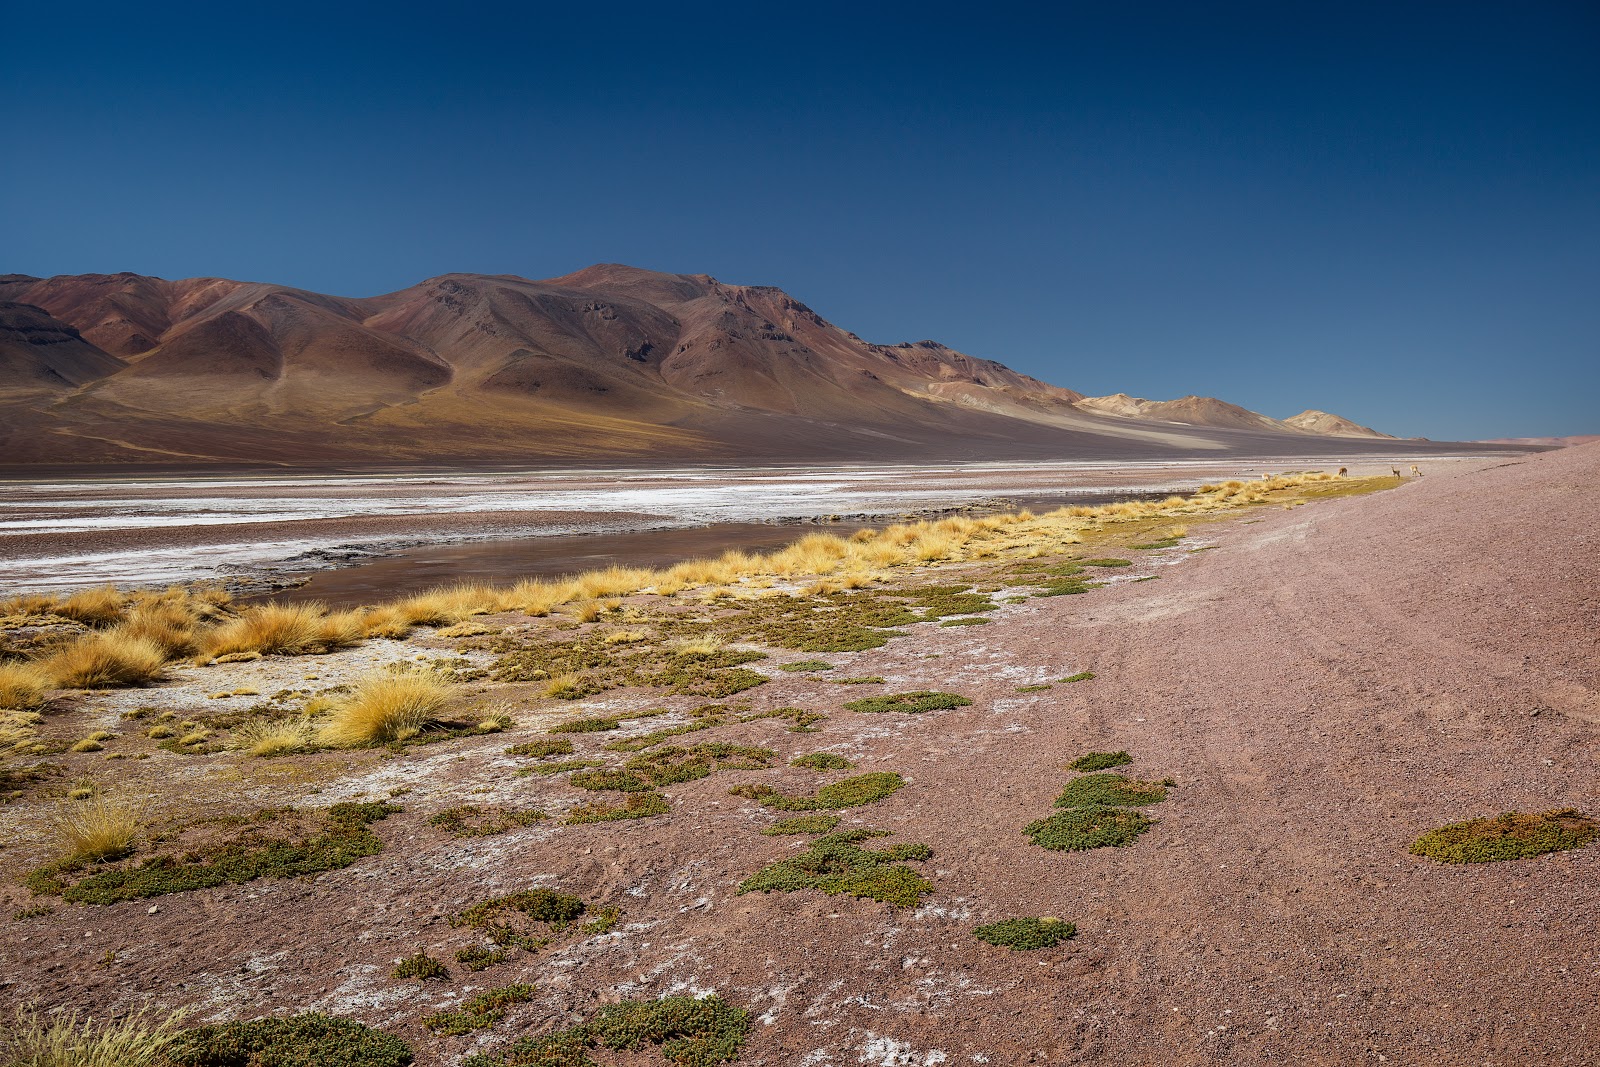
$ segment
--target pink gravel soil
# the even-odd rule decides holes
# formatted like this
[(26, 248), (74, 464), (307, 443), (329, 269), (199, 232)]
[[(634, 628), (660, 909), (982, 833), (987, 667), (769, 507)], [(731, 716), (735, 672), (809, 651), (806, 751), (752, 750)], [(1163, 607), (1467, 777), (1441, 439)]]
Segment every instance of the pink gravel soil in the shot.
[[(1508, 863), (1449, 867), (1407, 853), (1418, 834), (1445, 823), (1508, 810), (1600, 809), (1600, 444), (1426, 476), (1386, 493), (1250, 512), (1194, 532), (1215, 551), (1143, 553), (1128, 574), (1158, 573), (1161, 579), (1005, 606), (987, 626), (923, 627), (879, 650), (830, 657), (842, 674), (887, 676), (893, 688), (964, 693), (973, 706), (921, 715), (855, 715), (841, 704), (879, 689), (784, 673), (751, 694), (758, 709), (797, 703), (831, 713), (817, 735), (786, 734), (779, 719), (725, 727), (706, 737), (778, 748), (783, 758), (827, 748), (909, 780), (894, 797), (843, 815), (934, 850), (920, 871), (937, 887), (918, 909), (811, 892), (735, 895), (740, 879), (804, 847), (804, 838), (760, 836), (774, 814), (727, 791), (742, 780), (805, 790), (823, 779), (814, 771), (729, 772), (667, 788), (673, 814), (631, 823), (530, 827), (493, 838), (454, 840), (425, 824), (426, 812), (512, 780), (530, 807), (575, 790), (540, 777), (512, 779), (503, 737), (432, 746), (384, 762), (385, 784), (415, 783), (407, 811), (375, 826), (386, 852), (308, 881), (260, 882), (106, 907), (61, 906), (46, 919), (0, 923), (0, 999), (110, 1010), (149, 996), (209, 1019), (321, 1008), (403, 1033), (428, 1065), (572, 1022), (609, 998), (714, 990), (758, 1016), (740, 1063), (769, 1065), (886, 1064), (1586, 1064), (1600, 1061), (1600, 846)], [(426, 986), (389, 979), (392, 961), (421, 947), (446, 960), (471, 940), (445, 920), (475, 899), (544, 884), (623, 909), (618, 931), (548, 955), (521, 953), (494, 970)], [(1029, 844), (1020, 827), (1049, 813), (1076, 754), (1121, 748), (1135, 755), (1129, 774), (1177, 782), (1150, 832), (1129, 847), (1054, 853)], [(417, 1020), (478, 987), (533, 981), (540, 994), (479, 1035), (434, 1038)], [(1015, 953), (974, 940), (972, 926), (1015, 915), (1053, 915), (1078, 923), (1078, 938), (1054, 949)], [(1016, 688), (1086, 670), (1096, 678), (1029, 694)]]

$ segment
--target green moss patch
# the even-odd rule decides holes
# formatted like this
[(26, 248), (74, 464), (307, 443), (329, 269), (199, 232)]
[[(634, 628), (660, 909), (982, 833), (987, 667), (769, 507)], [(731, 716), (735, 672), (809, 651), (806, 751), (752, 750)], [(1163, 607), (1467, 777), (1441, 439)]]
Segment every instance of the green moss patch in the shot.
[(655, 786), (659, 786), (700, 779), (718, 771), (767, 769), (775, 762), (776, 753), (770, 749), (715, 742), (706, 742), (687, 747), (673, 746), (658, 746), (628, 760), (625, 769)]
[(487, 808), (470, 805), (462, 805), (442, 810), (429, 818), (429, 824), (442, 829), (454, 836), (461, 837), (477, 837), (497, 835), (518, 827), (526, 826), (548, 817), (544, 812), (535, 810), (518, 811), (491, 807)]
[(1060, 683), (1073, 683), (1091, 680), (1097, 676), (1091, 671), (1083, 671), (1060, 679)]
[(1054, 918), (1019, 917), (977, 927), (973, 932), (975, 937), (990, 944), (1018, 951), (1029, 951), (1052, 947), (1075, 937), (1077, 927), (1072, 923)]
[(1430, 831), (1417, 839), (1409, 848), (1412, 854), (1451, 864), (1498, 862), (1578, 848), (1600, 837), (1600, 823), (1575, 809), (1567, 808), (1538, 814), (1508, 813), (1453, 824)]
[(1048, 684), (1036, 684), (1016, 687), (1015, 692), (1020, 693), (1033, 693), (1045, 691), (1052, 689), (1052, 685)]
[(974, 617), (960, 617), (941, 620), (939, 624), (942, 627), (952, 627), (982, 625), (989, 624), (992, 620), (986, 618)]
[(507, 958), (508, 952), (504, 949), (488, 949), (482, 946), (471, 946), (457, 951), (455, 959), (469, 971), (477, 972), (499, 964)]
[(1079, 561), (1083, 567), (1116, 568), (1130, 566), (1132, 561), (1118, 558), (1097, 558)]
[(1055, 802), (1056, 807), (1077, 807), (1094, 805), (1141, 806), (1157, 803), (1166, 799), (1167, 789), (1164, 784), (1139, 781), (1117, 774), (1099, 772), (1069, 781)]
[(556, 724), (549, 729), (549, 733), (569, 733), (604, 732), (618, 729), (621, 725), (621, 720), (617, 718), (603, 717), (584, 717)]
[(973, 701), (955, 694), (932, 691), (917, 691), (866, 698), (845, 704), (846, 709), (861, 713), (881, 713), (896, 712), (917, 714), (937, 710), (952, 709), (971, 705)]
[(554, 775), (582, 769), (604, 766), (604, 761), (596, 759), (587, 759), (552, 763), (540, 764), (526, 770), (517, 772), (521, 774), (531, 772), (543, 775)]
[(1104, 847), (1122, 847), (1128, 845), (1155, 824), (1154, 820), (1140, 812), (1121, 806), (1096, 805), (1062, 810), (1044, 819), (1028, 824), (1023, 831), (1035, 845), (1058, 851), (1076, 851)]
[(880, 676), (860, 676), (858, 677), (852, 677), (828, 680), (834, 684), (845, 685), (885, 684), (886, 679)]
[(652, 1001), (626, 1001), (606, 1006), (589, 1022), (544, 1036), (523, 1038), (496, 1056), (472, 1055), (462, 1061), (462, 1067), (598, 1067), (589, 1053), (597, 1048), (626, 1052), (656, 1045), (665, 1061), (685, 1067), (706, 1067), (736, 1061), (752, 1025), (750, 1012), (733, 1007), (716, 995), (703, 998), (679, 995)]
[(824, 661), (814, 660), (806, 660), (779, 665), (779, 669), (786, 672), (818, 672), (835, 670), (835, 666)]
[(511, 682), (544, 681), (558, 677), (564, 680), (561, 690), (550, 694), (560, 699), (577, 699), (620, 687), (655, 687), (689, 695), (724, 696), (765, 683), (766, 676), (741, 668), (743, 664), (767, 658), (765, 653), (747, 649), (720, 649), (703, 652), (687, 652), (651, 643), (606, 644), (604, 634), (591, 633), (574, 640), (529, 642), (525, 635), (505, 635), (491, 645), (499, 655), (493, 668), (496, 680)]
[(274, 810), (261, 813), (239, 834), (219, 844), (174, 855), (154, 855), (135, 864), (131, 859), (114, 865), (95, 865), (90, 875), (71, 881), (88, 866), (82, 863), (57, 864), (34, 873), (26, 883), (37, 893), (58, 893), (71, 903), (105, 904), (250, 881), (264, 877), (291, 878), (342, 868), (383, 850), (383, 844), (368, 825), (403, 809), (382, 803), (337, 803), (324, 814)]
[(739, 722), (748, 722), (771, 718), (788, 719), (791, 723), (787, 730), (794, 733), (810, 733), (821, 732), (814, 724), (827, 720), (826, 714), (795, 707), (782, 707), (765, 712), (740, 717)]
[(872, 772), (867, 774), (851, 777), (822, 787), (813, 796), (793, 796), (780, 793), (770, 787), (760, 785), (740, 787), (731, 793), (755, 799), (765, 806), (785, 811), (839, 810), (863, 805), (883, 799), (898, 791), (905, 783), (899, 774), (887, 772)]
[(840, 821), (840, 816), (832, 814), (814, 814), (798, 816), (783, 820), (763, 829), (761, 833), (768, 836), (777, 836), (807, 834), (825, 834), (836, 828)]
[(467, 1000), (457, 1009), (435, 1013), (422, 1019), (423, 1026), (436, 1034), (459, 1035), (490, 1027), (501, 1019), (512, 1006), (530, 1001), (537, 989), (531, 984), (515, 984), (488, 990)]
[(1182, 539), (1178, 537), (1172, 537), (1154, 541), (1129, 545), (1132, 549), (1144, 551), (1165, 549), (1177, 546)]
[(808, 768), (818, 770), (833, 770), (854, 768), (855, 764), (846, 758), (833, 753), (823, 752), (816, 752), (798, 757), (790, 761), (791, 766)]
[(921, 862), (931, 857), (931, 850), (924, 844), (905, 844), (874, 851), (861, 848), (859, 842), (888, 834), (880, 830), (853, 830), (817, 838), (803, 854), (771, 864), (738, 885), (737, 892), (790, 892), (814, 888), (831, 895), (843, 893), (902, 906), (914, 906), (934, 887), (904, 862)]
[(563, 738), (544, 738), (508, 747), (506, 754), (541, 759), (559, 755), (571, 755), (574, 751), (573, 741)]
[(1125, 750), (1113, 752), (1088, 752), (1067, 764), (1067, 769), (1080, 772), (1093, 772), (1133, 763), (1132, 757)]
[(614, 804), (599, 802), (578, 806), (571, 810), (563, 821), (571, 825), (643, 818), (668, 813), (670, 809), (665, 797), (655, 792), (633, 792)]
[(349, 1020), (312, 1013), (201, 1027), (187, 1031), (164, 1052), (173, 1067), (405, 1067), (413, 1062), (412, 1051), (403, 1040)]

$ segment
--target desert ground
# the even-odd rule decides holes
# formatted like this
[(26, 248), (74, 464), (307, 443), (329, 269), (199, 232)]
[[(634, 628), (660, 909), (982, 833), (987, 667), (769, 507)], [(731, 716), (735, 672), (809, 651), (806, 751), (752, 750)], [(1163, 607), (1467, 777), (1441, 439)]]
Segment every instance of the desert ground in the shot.
[[(1593, 835), (1600, 739), (1600, 445), (1442, 465), (1419, 478), (1286, 479), (1212, 486), (1184, 501), (912, 523), (771, 560), (459, 594), (317, 623), (295, 653), (246, 647), (248, 608), (183, 600), (192, 623), (143, 685), (14, 692), (0, 829), (0, 1006), (75, 1009), (98, 1018), (182, 1010), (184, 1028), (314, 1012), (360, 1024), (374, 1064), (580, 1065), (1329, 1064), (1586, 1064), (1600, 1062), (1600, 846), (1495, 862), (1449, 864), (1411, 850), (1425, 832), (1482, 816), (1561, 811), (1576, 845)], [(131, 600), (96, 616), (47, 596), (11, 601), (1, 634), (17, 669), (65, 672), (69, 649), (131, 623)], [(369, 690), (398, 678), (436, 687), (411, 727), (359, 735), (340, 729)], [(93, 808), (130, 821), (124, 847), (77, 855), (66, 820)], [(616, 1021), (665, 996), (674, 1017)]]

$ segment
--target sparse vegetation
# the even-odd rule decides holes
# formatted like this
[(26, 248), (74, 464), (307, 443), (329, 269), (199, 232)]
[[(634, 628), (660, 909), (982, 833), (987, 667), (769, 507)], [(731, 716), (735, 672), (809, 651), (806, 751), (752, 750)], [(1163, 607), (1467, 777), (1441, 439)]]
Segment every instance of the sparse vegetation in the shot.
[(1600, 837), (1600, 823), (1575, 809), (1567, 808), (1532, 814), (1510, 812), (1448, 825), (1425, 833), (1409, 847), (1412, 854), (1451, 864), (1498, 862), (1579, 848)]
[(514, 984), (509, 986), (488, 990), (464, 1001), (458, 1009), (440, 1012), (424, 1017), (422, 1021), (424, 1027), (433, 1032), (446, 1035), (459, 1035), (490, 1027), (502, 1018), (510, 1007), (531, 1000), (536, 990), (532, 984)]
[(588, 908), (577, 896), (542, 887), (491, 899), (472, 906), (449, 920), (452, 927), (465, 927), (479, 931), (501, 951), (498, 959), (486, 960), (495, 953), (480, 949), (473, 957), (473, 961), (486, 966), (503, 960), (506, 951), (516, 947), (533, 952), (549, 943), (556, 935), (568, 930)]
[(990, 944), (1018, 951), (1029, 951), (1052, 947), (1074, 937), (1077, 929), (1073, 923), (1050, 917), (1023, 917), (1004, 920), (975, 928), (973, 932), (975, 937)]
[(854, 768), (855, 764), (846, 758), (833, 753), (825, 752), (817, 752), (798, 757), (791, 761), (791, 766), (808, 768), (818, 770), (833, 770)]
[(932, 691), (917, 691), (866, 698), (846, 703), (845, 708), (860, 713), (882, 713), (897, 712), (918, 714), (936, 710), (947, 710), (971, 705), (973, 701), (955, 694)]
[(1117, 806), (1143, 806), (1160, 802), (1168, 797), (1165, 784), (1136, 781), (1118, 774), (1095, 773), (1069, 781), (1054, 804), (1059, 807), (1077, 807), (1102, 805)]
[(429, 824), (439, 828), (456, 837), (473, 837), (492, 836), (548, 818), (544, 812), (535, 810), (514, 811), (501, 808), (485, 808), (469, 805), (461, 805), (442, 810), (429, 818)]
[(1132, 757), (1125, 751), (1120, 750), (1115, 752), (1089, 752), (1067, 764), (1067, 769), (1080, 772), (1095, 772), (1133, 763)]
[(450, 981), (450, 972), (444, 963), (420, 951), (413, 955), (400, 960), (393, 969), (392, 976), (397, 979), (416, 979), (420, 981)]
[(181, 855), (154, 855), (135, 866), (130, 863), (98, 870), (74, 882), (70, 880), (86, 866), (82, 858), (71, 859), (43, 868), (29, 877), (27, 885), (37, 893), (59, 893), (69, 903), (107, 904), (271, 877), (294, 877), (347, 867), (358, 859), (382, 852), (383, 844), (368, 825), (402, 809), (383, 803), (336, 803), (320, 818), (274, 809), (259, 813), (241, 835), (206, 849)]
[[(318, 741), (318, 732), (314, 723), (306, 718), (276, 719), (260, 718), (240, 724), (232, 730), (232, 742), (251, 756), (263, 758), (294, 753), (313, 747)], [(170, 728), (156, 727), (147, 732), (154, 739), (160, 730), (163, 736), (172, 736)]]
[(1052, 685), (1048, 684), (1035, 684), (1016, 687), (1015, 692), (1025, 694), (1046, 691), (1052, 689)]
[(813, 796), (790, 796), (763, 785), (737, 787), (731, 794), (757, 800), (765, 806), (784, 811), (840, 810), (872, 803), (894, 794), (904, 785), (904, 779), (898, 774), (887, 772), (872, 772), (845, 779), (822, 787)]
[(830, 671), (835, 669), (834, 665), (818, 660), (807, 660), (778, 665), (779, 669), (786, 672), (815, 672)]
[(825, 834), (836, 828), (840, 821), (840, 816), (832, 814), (813, 814), (797, 816), (783, 820), (763, 829), (761, 833), (768, 836), (778, 836), (802, 834)]
[(1084, 671), (1059, 679), (1062, 684), (1092, 680), (1095, 676), (1094, 672), (1090, 671)]
[(52, 679), (40, 669), (31, 665), (18, 663), (0, 663), (0, 711), (32, 711), (43, 706), (52, 686)]
[(163, 648), (148, 639), (111, 631), (89, 634), (56, 653), (42, 664), (42, 669), (59, 687), (93, 689), (148, 685), (163, 676), (167, 656)]
[(183, 1033), (167, 1051), (172, 1067), (406, 1067), (413, 1062), (411, 1050), (403, 1040), (350, 1020), (313, 1013), (201, 1027)]
[(664, 1059), (681, 1067), (711, 1067), (736, 1060), (752, 1024), (749, 1012), (734, 1008), (715, 995), (703, 998), (671, 996), (655, 1001), (624, 1001), (604, 1007), (593, 1019), (577, 1026), (538, 1037), (524, 1037), (497, 1056), (473, 1055), (464, 1059), (462, 1067), (594, 1067), (595, 1062), (587, 1053), (597, 1047), (620, 1051), (636, 1050), (648, 1045), (658, 1046)]
[(571, 733), (602, 732), (614, 730), (620, 728), (621, 720), (616, 718), (598, 717), (584, 717), (556, 724), (550, 728), (549, 733)]
[(1103, 568), (1117, 568), (1130, 566), (1133, 561), (1117, 558), (1098, 558), (1094, 559), (1087, 559), (1078, 561), (1081, 566), (1089, 566)]
[(546, 738), (523, 743), (509, 747), (505, 750), (507, 754), (542, 759), (558, 755), (571, 755), (574, 751), (573, 742), (564, 738)]
[(578, 806), (571, 810), (563, 821), (568, 824), (579, 824), (642, 818), (669, 813), (670, 809), (665, 798), (658, 793), (652, 791), (629, 793), (617, 803), (594, 803)]
[(875, 851), (860, 848), (860, 842), (888, 834), (883, 831), (861, 829), (832, 834), (814, 840), (803, 854), (770, 865), (739, 884), (737, 892), (789, 892), (816, 888), (828, 894), (848, 893), (897, 905), (913, 906), (934, 887), (904, 863), (929, 859), (933, 852), (924, 844), (897, 845)]

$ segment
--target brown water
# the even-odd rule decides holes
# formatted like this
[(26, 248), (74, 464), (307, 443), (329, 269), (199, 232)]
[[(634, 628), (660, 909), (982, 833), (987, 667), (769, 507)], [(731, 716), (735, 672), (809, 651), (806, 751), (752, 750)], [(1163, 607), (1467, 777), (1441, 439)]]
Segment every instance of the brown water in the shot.
[[(317, 572), (304, 585), (260, 598), (289, 602), (319, 601), (334, 607), (351, 607), (420, 593), (437, 587), (466, 582), (505, 584), (528, 578), (560, 578), (613, 565), (658, 568), (695, 558), (714, 557), (729, 549), (773, 552), (815, 531), (847, 536), (859, 529), (887, 525), (883, 521), (798, 524), (727, 523), (626, 532), (516, 538), (426, 546), (345, 568)], [(1086, 494), (1081, 492), (1008, 498), (1014, 509), (1046, 510), (1068, 505), (1105, 503), (1111, 500), (1161, 498), (1168, 494), (1127, 492)]]

